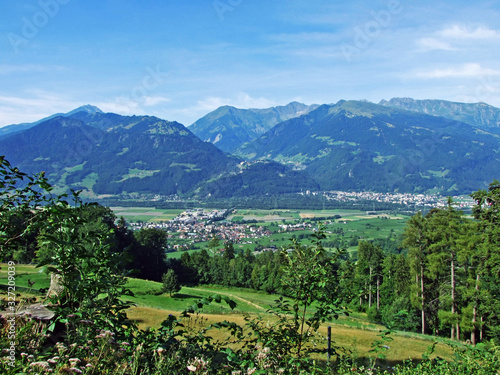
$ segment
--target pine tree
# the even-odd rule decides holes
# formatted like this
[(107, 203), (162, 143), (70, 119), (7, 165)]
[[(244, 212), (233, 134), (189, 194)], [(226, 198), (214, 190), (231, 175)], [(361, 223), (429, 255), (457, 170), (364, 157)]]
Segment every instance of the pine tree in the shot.
[(409, 249), (409, 259), (412, 278), (415, 280), (415, 288), (418, 292), (416, 294), (421, 312), (421, 330), (422, 334), (426, 334), (427, 326), (426, 312), (427, 294), (426, 281), (428, 244), (426, 221), (421, 212), (419, 212), (409, 219), (403, 235), (403, 246)]
[(460, 339), (460, 332), (459, 301), (458, 288), (460, 281), (458, 258), (459, 248), (458, 244), (461, 230), (463, 213), (453, 207), (453, 202), (450, 196), (446, 209), (432, 209), (426, 217), (428, 221), (430, 242), (428, 259), (432, 277), (441, 284), (440, 290), (444, 290), (440, 302), (441, 306), (448, 305), (447, 300), (449, 297), (449, 313), (441, 312), (441, 319), (451, 325), (450, 333), (451, 339)]
[(476, 314), (480, 314), (480, 323), (475, 322), (480, 329), (480, 340), (482, 340), (484, 335), (483, 326), (486, 324), (489, 330), (489, 335), (500, 338), (500, 318), (498, 312), (500, 309), (500, 287), (499, 282), (500, 270), (500, 183), (496, 180), (490, 184), (488, 191), (482, 190), (475, 192), (471, 195), (476, 202), (476, 204), (473, 209), (473, 214), (478, 223), (480, 238), (479, 264), (476, 278), (477, 292), (476, 291), (477, 300), (475, 305), (477, 305)]
[(380, 287), (382, 280), (382, 265), (384, 256), (382, 249), (378, 246), (373, 245), (373, 243), (365, 241), (359, 241), (358, 254), (357, 271), (358, 277), (362, 284), (364, 284), (364, 290), (368, 296), (368, 307), (371, 308), (373, 303), (374, 288), (376, 291), (376, 300), (377, 312), (380, 308)]

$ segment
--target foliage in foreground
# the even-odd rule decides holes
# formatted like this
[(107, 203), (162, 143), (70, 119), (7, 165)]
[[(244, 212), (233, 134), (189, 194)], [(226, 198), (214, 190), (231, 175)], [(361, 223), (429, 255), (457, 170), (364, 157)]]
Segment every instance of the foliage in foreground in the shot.
[[(2, 319), (0, 342), (4, 354), (0, 362), (0, 373), (7, 374), (191, 374), (365, 374), (383, 373), (406, 374), (498, 374), (500, 349), (493, 344), (476, 348), (457, 349), (455, 362), (425, 359), (419, 363), (408, 363), (390, 370), (375, 366), (375, 360), (368, 367), (339, 352), (331, 352), (336, 359), (328, 366), (312, 359), (311, 354), (326, 352), (315, 347), (315, 333), (321, 323), (337, 317), (343, 310), (343, 302), (335, 286), (343, 285), (337, 278), (335, 261), (325, 256), (321, 245), (322, 233), (317, 232), (313, 245), (306, 247), (296, 243), (292, 252), (282, 252), (284, 281), (291, 303), (279, 298), (270, 310), (279, 319), (274, 323), (266, 324), (259, 318), (247, 321), (247, 330), (233, 323), (223, 322), (197, 331), (184, 324), (184, 318), (211, 303), (226, 301), (232, 309), (236, 304), (228, 298), (215, 295), (201, 300), (184, 312), (180, 318), (169, 316), (158, 329), (140, 330), (128, 320), (123, 310), (129, 306), (119, 298), (129, 293), (124, 287), (124, 277), (120, 272), (119, 262), (121, 254), (114, 252), (109, 244), (110, 232), (94, 231), (86, 225), (82, 210), (85, 205), (78, 199), (78, 194), (73, 193), (73, 205), (67, 202), (67, 196), (50, 197), (50, 187), (43, 175), (27, 176), (11, 166), (5, 159), (0, 158), (0, 200), (0, 234), (1, 258), (12, 242), (22, 240), (35, 226), (44, 225), (42, 240), (46, 251), (44, 266), (60, 278), (62, 290), (47, 301), (57, 316), (49, 324), (8, 314), (7, 319)], [(21, 233), (9, 233), (8, 220), (21, 211), (32, 212)], [(223, 342), (214, 341), (209, 334), (212, 329), (228, 330), (228, 340)], [(386, 335), (374, 344), (374, 352), (381, 359)], [(13, 310), (20, 310), (19, 300)], [(309, 311), (314, 303), (316, 309)]]

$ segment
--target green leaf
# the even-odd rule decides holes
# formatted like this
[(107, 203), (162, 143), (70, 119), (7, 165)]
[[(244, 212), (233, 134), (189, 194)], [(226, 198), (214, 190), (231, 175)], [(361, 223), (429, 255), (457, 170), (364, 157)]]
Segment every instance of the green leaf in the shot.
[(237, 307), (237, 303), (228, 297), (226, 296), (221, 297), (224, 299), (224, 300), (228, 305), (231, 309), (232, 310)]

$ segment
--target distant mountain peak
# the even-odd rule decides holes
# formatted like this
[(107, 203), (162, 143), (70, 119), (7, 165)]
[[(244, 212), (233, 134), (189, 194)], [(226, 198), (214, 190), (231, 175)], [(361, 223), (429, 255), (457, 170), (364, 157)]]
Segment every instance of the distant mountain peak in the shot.
[(105, 113), (97, 107), (89, 104), (87, 104), (79, 107), (65, 114), (67, 116), (69, 116), (79, 112), (85, 112), (90, 114), (101, 113)]
[(232, 152), (239, 146), (256, 138), (267, 131), (280, 122), (306, 114), (318, 107), (318, 105), (308, 105), (295, 101), (286, 105), (260, 109), (258, 108), (242, 109), (231, 106), (222, 106), (211, 112), (191, 125), (189, 129), (201, 139), (217, 145), (217, 147), (226, 152)]

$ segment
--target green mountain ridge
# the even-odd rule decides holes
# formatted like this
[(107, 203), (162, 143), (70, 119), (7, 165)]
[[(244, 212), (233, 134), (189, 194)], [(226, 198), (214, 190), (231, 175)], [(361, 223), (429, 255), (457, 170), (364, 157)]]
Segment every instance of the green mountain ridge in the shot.
[(280, 123), (259, 138), (240, 147), (235, 154), (249, 160), (272, 160), (292, 166), (298, 170), (305, 170), (317, 181), (323, 190), (361, 190), (415, 192), (437, 191), (443, 193), (466, 193), (485, 186), (500, 175), (499, 136), (464, 123), (452, 120), (360, 101), (341, 101), (334, 105), (323, 105), (306, 115)]
[[(211, 144), (202, 141), (181, 124), (149, 116), (121, 116), (113, 114), (77, 112), (74, 117), (56, 117), (28, 129), (0, 139), (0, 151), (10, 162), (25, 171), (33, 173), (43, 171), (58, 188), (82, 189), (90, 197), (109, 195), (126, 197), (135, 194), (194, 197), (224, 197), (242, 194), (272, 194), (286, 192), (297, 192), (304, 188), (315, 188), (318, 184), (275, 162), (241, 164), (241, 160), (226, 154)], [(275, 183), (281, 179), (290, 179), (293, 183), (283, 185), (283, 190)], [(249, 186), (252, 179), (257, 186)]]
[(87, 104), (79, 107), (65, 114), (61, 113), (54, 114), (32, 123), (27, 123), (8, 125), (0, 128), (0, 138), (7, 135), (26, 130), (46, 121), (59, 116), (68, 117), (78, 113), (103, 113), (98, 107)]
[(451, 119), (467, 123), (485, 130), (500, 134), (500, 109), (482, 102), (476, 103), (463, 103), (440, 100), (417, 100), (410, 98), (393, 98), (388, 101), (382, 100), (379, 104), (389, 107), (397, 108)]

